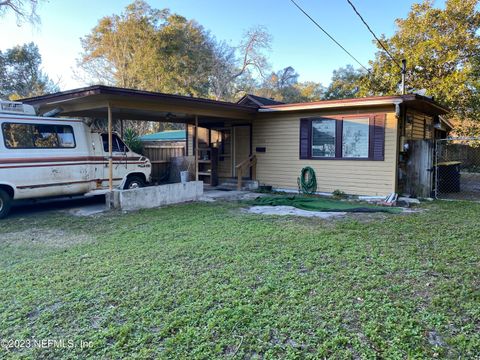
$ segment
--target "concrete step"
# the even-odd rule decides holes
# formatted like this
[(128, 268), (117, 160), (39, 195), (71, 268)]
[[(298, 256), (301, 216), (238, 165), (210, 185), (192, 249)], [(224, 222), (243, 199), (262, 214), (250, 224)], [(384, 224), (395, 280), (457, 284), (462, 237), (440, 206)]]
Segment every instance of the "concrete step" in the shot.
[[(224, 179), (219, 183), (218, 187), (224, 188), (226, 189), (237, 190), (237, 180), (235, 179)], [(243, 180), (242, 183), (242, 190), (256, 190), (258, 187), (258, 182), (254, 180)]]

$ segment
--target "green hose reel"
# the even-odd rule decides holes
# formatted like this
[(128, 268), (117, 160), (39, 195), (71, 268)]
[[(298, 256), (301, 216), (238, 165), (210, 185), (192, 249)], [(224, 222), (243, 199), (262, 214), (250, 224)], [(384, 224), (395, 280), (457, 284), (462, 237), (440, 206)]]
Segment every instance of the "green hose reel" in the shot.
[(297, 180), (299, 191), (300, 191), (304, 194), (313, 194), (316, 192), (317, 188), (317, 184), (316, 175), (314, 169), (308, 166), (302, 169), (301, 172), (300, 176)]

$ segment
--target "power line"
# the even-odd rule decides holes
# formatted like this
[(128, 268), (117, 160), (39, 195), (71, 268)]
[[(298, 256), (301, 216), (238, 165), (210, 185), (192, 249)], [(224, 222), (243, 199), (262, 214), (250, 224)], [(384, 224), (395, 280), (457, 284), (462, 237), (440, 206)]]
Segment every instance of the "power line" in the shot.
[(400, 64), (387, 49), (382, 42), (376, 35), (362, 16), (351, 1), (350, 0), (346, 0), (352, 8), (357, 15), (361, 20), (379, 44), (392, 60), (400, 69), (404, 70), (404, 68)]
[(344, 47), (331, 35), (321, 26), (301, 7), (293, 0), (289, 0), (308, 18), (326, 35), (337, 45), (354, 60), (364, 69), (371, 75), (371, 71), (367, 68), (355, 57)]
[(365, 70), (370, 75), (370, 79), (372, 82), (372, 84), (375, 84), (383, 86), (384, 85), (383, 81), (377, 82), (377, 80), (371, 70), (366, 67), (354, 56), (344, 47), (331, 35), (320, 25), (300, 6), (293, 0), (289, 0), (311, 21), (326, 35), (337, 45), (346, 53)]

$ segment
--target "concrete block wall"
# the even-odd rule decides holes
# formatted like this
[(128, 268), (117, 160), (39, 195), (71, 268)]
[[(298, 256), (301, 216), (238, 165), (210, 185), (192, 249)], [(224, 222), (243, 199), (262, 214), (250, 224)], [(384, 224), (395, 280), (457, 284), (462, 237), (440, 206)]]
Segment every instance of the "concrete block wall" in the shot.
[(203, 194), (203, 181), (192, 181), (184, 184), (178, 183), (163, 185), (127, 190), (116, 190), (108, 194), (106, 198), (107, 207), (111, 209), (129, 210), (136, 210), (148, 208), (154, 208), (166, 205), (198, 200)]

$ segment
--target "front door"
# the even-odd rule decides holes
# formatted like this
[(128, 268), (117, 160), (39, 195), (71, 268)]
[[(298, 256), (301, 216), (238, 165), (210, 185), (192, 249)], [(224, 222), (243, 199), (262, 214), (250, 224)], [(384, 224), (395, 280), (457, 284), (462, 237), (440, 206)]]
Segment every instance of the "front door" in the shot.
[(236, 170), (236, 166), (243, 161), (248, 159), (251, 154), (251, 127), (248, 125), (244, 126), (233, 126), (234, 140), (234, 165), (233, 169), (234, 171), (233, 175), (237, 176)]

